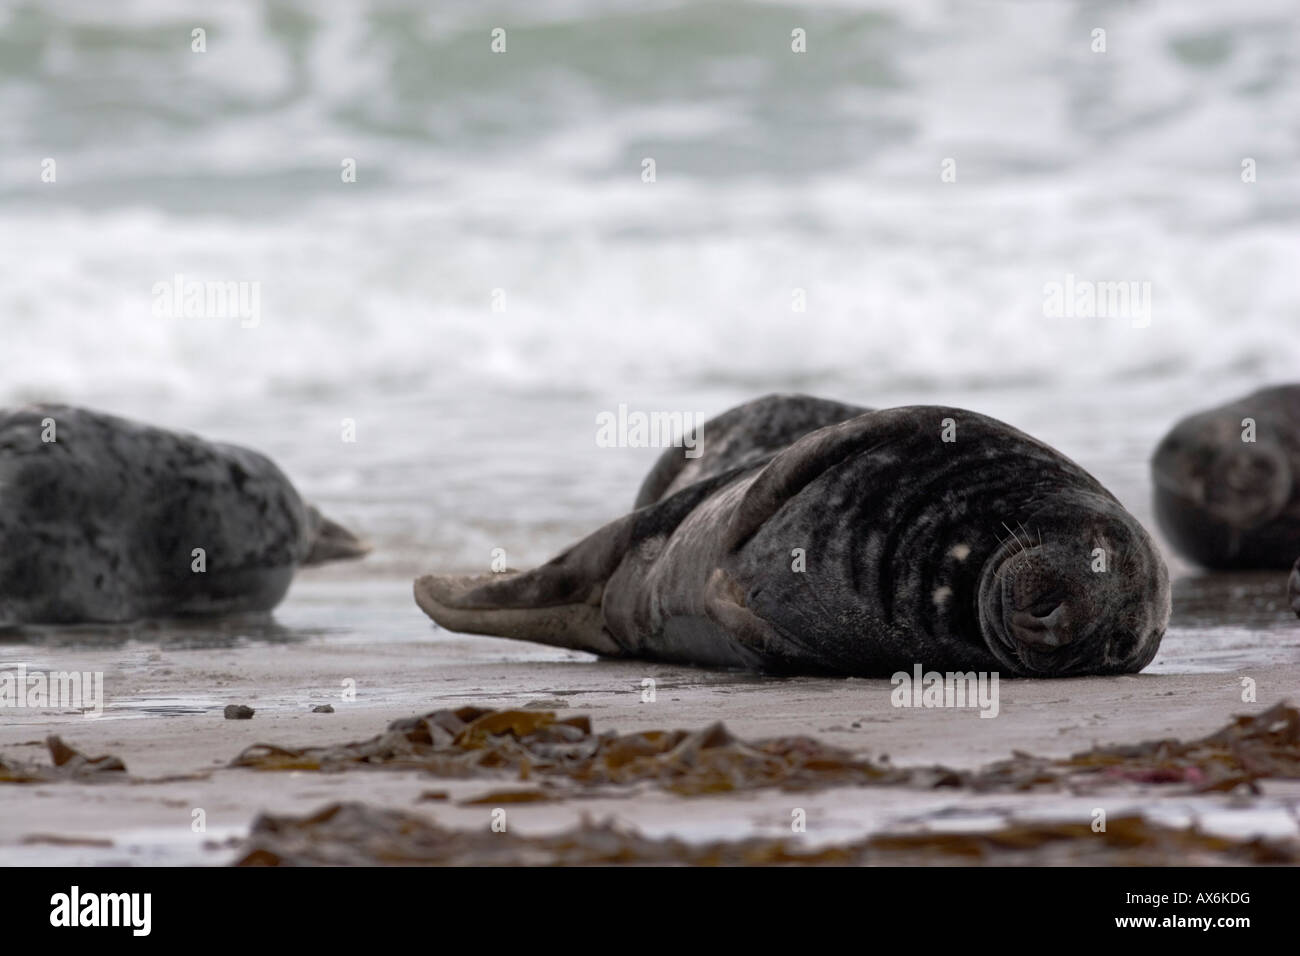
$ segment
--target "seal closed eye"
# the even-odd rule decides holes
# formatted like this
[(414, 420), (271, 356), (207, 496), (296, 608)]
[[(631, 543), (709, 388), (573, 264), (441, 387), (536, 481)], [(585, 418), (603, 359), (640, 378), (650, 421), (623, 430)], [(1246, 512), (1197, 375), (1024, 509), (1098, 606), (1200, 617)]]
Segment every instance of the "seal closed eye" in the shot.
[(438, 623), (450, 629), (525, 639), (602, 654), (776, 672), (882, 676), (920, 664), (931, 668), (1045, 676), (1134, 672), (1149, 664), (1159, 645), (1169, 614), (1168, 572), (1144, 529), (1096, 480), (1055, 450), (994, 419), (961, 409), (923, 405), (874, 411), (803, 396), (769, 396), (725, 413), (700, 427), (701, 457), (687, 461), (679, 448), (665, 452), (637, 496), (638, 507), (529, 573), (475, 577), (426, 576), (415, 581), (416, 602)]

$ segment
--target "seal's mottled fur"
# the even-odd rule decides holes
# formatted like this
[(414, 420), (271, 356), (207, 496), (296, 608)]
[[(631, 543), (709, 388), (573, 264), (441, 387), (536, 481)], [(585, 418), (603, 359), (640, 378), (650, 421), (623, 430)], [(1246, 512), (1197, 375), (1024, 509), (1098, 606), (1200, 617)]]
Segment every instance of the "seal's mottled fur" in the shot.
[[(247, 449), (203, 440), (79, 408), (56, 405), (40, 405), (0, 411), (0, 626), (40, 623), (121, 622), (140, 618), (269, 610), (283, 598), (297, 566), (362, 555), (367, 549), (352, 535), (303, 502), (287, 478), (268, 458)], [(193, 571), (193, 550), (204, 550), (206, 571)], [(49, 441), (45, 420), (52, 420), (54, 441)]]
[[(929, 669), (994, 671), (1039, 676), (1134, 672), (1148, 664), (1158, 648), (1169, 614), (1168, 572), (1145, 531), (1093, 477), (1052, 449), (997, 420), (955, 408), (919, 406), (870, 411), (803, 396), (768, 396), (704, 423), (698, 437), (703, 456), (687, 461), (680, 448), (667, 451), (642, 487), (637, 508), (532, 572), (471, 577), (426, 576), (415, 581), (416, 601), (432, 618), (450, 629), (524, 639), (605, 654), (779, 672), (885, 675), (921, 664)], [(942, 441), (946, 418), (955, 424), (955, 442)]]

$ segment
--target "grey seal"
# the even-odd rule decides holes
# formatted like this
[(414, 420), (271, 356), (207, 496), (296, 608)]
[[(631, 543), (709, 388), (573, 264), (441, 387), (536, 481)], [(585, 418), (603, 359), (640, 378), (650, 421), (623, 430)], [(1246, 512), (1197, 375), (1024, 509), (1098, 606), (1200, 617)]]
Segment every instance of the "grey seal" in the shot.
[(285, 595), (296, 567), (363, 555), (368, 549), (355, 536), (305, 503), (285, 476), (267, 457), (245, 448), (212, 442), (85, 409), (60, 405), (34, 405), (0, 411), (0, 626), (49, 623), (122, 622), (151, 617), (210, 615), (269, 610)]
[(1158, 444), (1151, 461), (1157, 526), (1177, 552), (1197, 563), (1211, 569), (1288, 569), (1300, 551), (1300, 398), (1300, 385), (1265, 388), (1224, 405), (1187, 416), (1176, 424)]
[(953, 407), (914, 406), (872, 411), (804, 396), (773, 395), (727, 412), (700, 427), (700, 458), (685, 461), (682, 449), (666, 450), (639, 493), (636, 508), (532, 571), (472, 576), (427, 575), (414, 583), (415, 601), (437, 623), (452, 630), (516, 638), (608, 655), (771, 672), (882, 676), (914, 667), (1046, 676), (1137, 672), (1154, 658), (1169, 616), (1170, 592), (1166, 568), (1146, 531), (1096, 479), (1054, 449), (995, 419)]

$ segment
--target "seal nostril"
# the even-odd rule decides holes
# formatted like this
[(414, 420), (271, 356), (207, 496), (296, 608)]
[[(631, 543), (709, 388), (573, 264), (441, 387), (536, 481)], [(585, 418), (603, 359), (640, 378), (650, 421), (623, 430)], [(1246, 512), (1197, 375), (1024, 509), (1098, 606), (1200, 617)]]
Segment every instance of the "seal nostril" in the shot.
[(1058, 597), (1046, 597), (1039, 600), (1024, 609), (1027, 614), (1035, 618), (1046, 620), (1052, 619), (1061, 609), (1063, 605), (1062, 598)]
[(1046, 613), (1037, 613), (1038, 609), (1017, 612), (1012, 615), (1010, 623), (1016, 639), (1022, 643), (1036, 647), (1055, 648), (1068, 644), (1073, 639), (1068, 629), (1068, 615), (1065, 603), (1058, 603)]

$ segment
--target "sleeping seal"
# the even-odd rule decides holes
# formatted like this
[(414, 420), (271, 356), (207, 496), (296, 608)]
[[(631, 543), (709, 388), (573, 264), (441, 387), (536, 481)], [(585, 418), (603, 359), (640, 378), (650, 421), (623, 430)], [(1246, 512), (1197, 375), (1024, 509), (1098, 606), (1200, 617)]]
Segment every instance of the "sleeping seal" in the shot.
[(1172, 546), (1188, 559), (1211, 569), (1288, 568), (1300, 550), (1300, 385), (1266, 388), (1233, 402), (1183, 418), (1160, 442), (1151, 461), (1157, 524)]
[(214, 614), (269, 610), (284, 596), (296, 567), (363, 555), (367, 549), (354, 536), (306, 504), (273, 462), (255, 452), (68, 406), (39, 405), (0, 411), (0, 627), (36, 623), (121, 622), (145, 617)]
[(871, 411), (802, 396), (770, 396), (732, 410), (701, 426), (701, 457), (685, 461), (682, 449), (667, 450), (644, 483), (635, 508), (533, 571), (469, 577), (429, 575), (414, 582), (415, 600), (435, 621), (449, 629), (529, 640), (608, 655), (778, 672), (879, 676), (914, 667), (996, 671), (1028, 677), (1137, 672), (1154, 657), (1168, 620), (1170, 595), (1166, 568), (1145, 531), (1095, 479), (1051, 448), (996, 420), (956, 408), (920, 406)]

